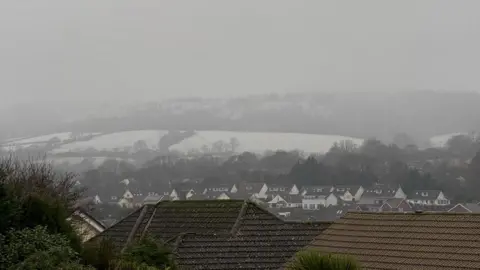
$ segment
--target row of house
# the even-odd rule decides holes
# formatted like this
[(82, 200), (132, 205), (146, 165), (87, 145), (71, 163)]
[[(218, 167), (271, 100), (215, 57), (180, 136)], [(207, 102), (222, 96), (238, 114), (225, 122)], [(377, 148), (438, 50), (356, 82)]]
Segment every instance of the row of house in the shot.
[(368, 188), (358, 185), (314, 186), (305, 186), (299, 187), (295, 184), (290, 185), (282, 184), (251, 183), (245, 182), (230, 184), (226, 183), (214, 184), (205, 184), (200, 181), (186, 181), (165, 187), (163, 192), (149, 192), (145, 194), (135, 190), (130, 181), (123, 180), (122, 183), (124, 188), (121, 195), (101, 196), (97, 194), (94, 198), (95, 203), (106, 203), (117, 204), (122, 207), (129, 208), (135, 208), (147, 204), (155, 204), (161, 201), (168, 200), (174, 201), (179, 200), (215, 200), (248, 199), (265, 205), (270, 208), (300, 208), (306, 211), (319, 210), (334, 206), (355, 205), (354, 209), (362, 211), (380, 212), (385, 211), (408, 211), (415, 207), (438, 207), (449, 206), (451, 203), (441, 190), (417, 190), (407, 195), (401, 187), (393, 187), (381, 184), (376, 184)]

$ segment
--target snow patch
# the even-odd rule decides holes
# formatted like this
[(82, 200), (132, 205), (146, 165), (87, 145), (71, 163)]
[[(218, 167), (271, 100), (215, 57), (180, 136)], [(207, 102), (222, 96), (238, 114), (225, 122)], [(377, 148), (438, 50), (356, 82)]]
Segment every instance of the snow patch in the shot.
[(58, 148), (52, 151), (52, 153), (60, 153), (80, 151), (84, 151), (91, 148), (101, 151), (103, 150), (108, 151), (121, 150), (127, 148), (132, 147), (134, 143), (140, 140), (144, 141), (149, 149), (156, 149), (159, 141), (161, 137), (168, 133), (168, 131), (160, 130), (139, 130), (137, 131), (129, 131), (106, 134), (94, 137), (91, 140), (85, 141), (74, 142), (62, 145)]
[(334, 143), (344, 140), (352, 140), (355, 144), (359, 145), (363, 143), (363, 139), (342, 136), (330, 135), (298, 134), (300, 133), (274, 133), (252, 132), (209, 131), (199, 131), (193, 136), (184, 140), (181, 142), (170, 147), (170, 151), (177, 151), (185, 153), (192, 151), (197, 151), (202, 152), (202, 148), (206, 148), (211, 149), (215, 142), (222, 141), (226, 144), (229, 144), (231, 138), (236, 138), (239, 144), (234, 152), (242, 152), (247, 151), (257, 153), (263, 153), (269, 150), (283, 150), (288, 151), (297, 150), (309, 153), (324, 153), (328, 151)]

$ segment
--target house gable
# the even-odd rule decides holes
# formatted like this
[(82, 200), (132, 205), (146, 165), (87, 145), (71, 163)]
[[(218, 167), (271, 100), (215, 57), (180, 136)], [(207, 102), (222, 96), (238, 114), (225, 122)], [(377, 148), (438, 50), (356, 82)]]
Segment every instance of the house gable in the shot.
[(402, 188), (400, 186), (395, 193), (394, 197), (397, 198), (401, 198), (405, 199), (407, 197)]
[(464, 206), (463, 204), (458, 204), (456, 205), (447, 211), (447, 212), (462, 213), (471, 213), (472, 211)]
[(300, 192), (297, 186), (294, 184), (289, 193), (291, 195), (298, 195)]
[(132, 193), (128, 190), (126, 190), (123, 195), (123, 198), (128, 199), (132, 199), (134, 197)]

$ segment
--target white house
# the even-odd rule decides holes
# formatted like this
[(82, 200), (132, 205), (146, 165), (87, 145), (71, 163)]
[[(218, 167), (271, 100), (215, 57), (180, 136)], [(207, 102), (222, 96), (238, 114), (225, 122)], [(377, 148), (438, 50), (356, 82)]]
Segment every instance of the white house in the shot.
[(302, 201), (302, 208), (306, 210), (316, 210), (321, 208), (322, 207), (327, 207), (331, 205), (335, 206), (338, 205), (338, 200), (337, 196), (333, 193), (328, 194), (330, 195), (304, 195)]
[(372, 187), (365, 189), (359, 201), (357, 201), (357, 204), (381, 204), (389, 199), (395, 198), (402, 199), (406, 199), (407, 197), (402, 188), (400, 186), (396, 187), (397, 188), (382, 184), (374, 184)]
[(320, 194), (328, 195), (334, 191), (334, 187), (332, 186), (323, 186), (312, 185), (308, 186), (302, 186), (300, 193), (303, 196), (307, 194), (307, 193)]
[(277, 194), (283, 194), (296, 195), (300, 194), (300, 190), (298, 189), (297, 185), (293, 184), (292, 186), (288, 185), (269, 184), (268, 186), (267, 184), (267, 190), (266, 195), (269, 196), (267, 195), (273, 196)]
[(352, 201), (356, 202), (360, 201), (361, 198), (364, 192), (364, 188), (361, 186), (335, 186), (335, 190), (334, 191), (337, 196), (338, 197), (342, 200), (346, 202), (352, 202)]
[(276, 195), (276, 196), (271, 199), (271, 200), (267, 202), (270, 208), (298, 208), (302, 207), (302, 197), (299, 195), (286, 195), (280, 196), (282, 195)]
[(170, 194), (170, 197), (172, 201), (179, 200), (184, 200), (188, 199), (194, 195), (195, 193), (196, 192), (192, 189), (182, 190), (178, 190), (174, 188)]
[(205, 187), (204, 186), (202, 193), (205, 194), (208, 192), (219, 192), (234, 193), (238, 192), (237, 186), (234, 183), (233, 185), (229, 184), (223, 184), (223, 183), (221, 184), (210, 185)]
[(412, 192), (412, 194), (408, 197), (407, 201), (410, 203), (418, 205), (428, 205), (441, 206), (450, 205), (450, 200), (446, 197), (442, 191), (438, 190), (416, 190)]
[(67, 219), (70, 222), (77, 233), (81, 238), (84, 243), (105, 230), (105, 226), (85, 211), (79, 208), (72, 213)]

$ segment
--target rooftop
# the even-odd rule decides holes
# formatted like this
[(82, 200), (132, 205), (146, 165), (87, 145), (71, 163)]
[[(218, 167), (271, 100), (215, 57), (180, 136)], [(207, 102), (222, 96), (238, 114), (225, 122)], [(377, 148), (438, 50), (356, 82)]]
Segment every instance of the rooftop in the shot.
[(342, 218), (336, 221), (311, 243), (311, 247), (327, 252), (351, 255), (357, 259), (365, 269), (433, 269), (438, 270), (445, 269), (480, 269), (480, 215), (476, 214), (440, 213), (383, 213), (349, 212)]
[(216, 200), (214, 201), (189, 201), (161, 202), (154, 206), (145, 206), (103, 232), (101, 237), (111, 237), (119, 249), (123, 248), (129, 241), (148, 233), (171, 244), (177, 255), (177, 263), (181, 269), (278, 269), (299, 250), (305, 246), (317, 235), (331, 223), (312, 223), (288, 222), (284, 221), (253, 203), (237, 200)]

